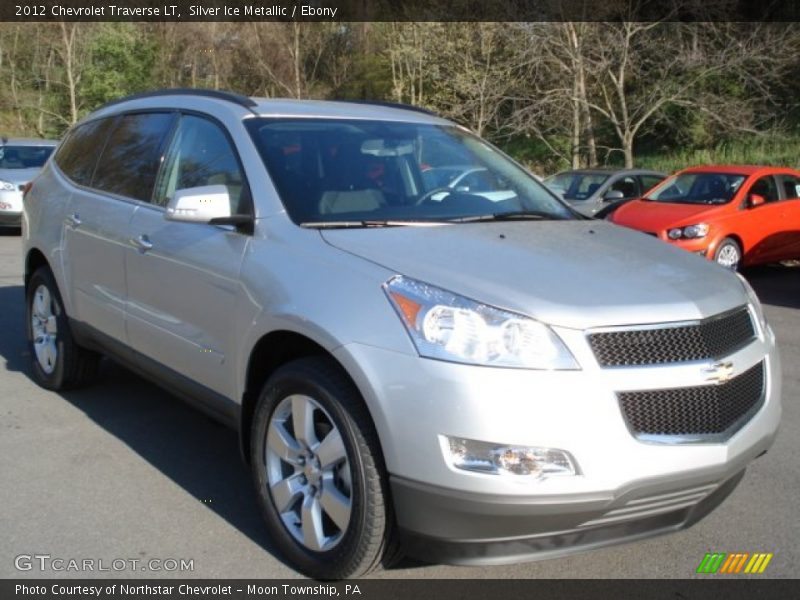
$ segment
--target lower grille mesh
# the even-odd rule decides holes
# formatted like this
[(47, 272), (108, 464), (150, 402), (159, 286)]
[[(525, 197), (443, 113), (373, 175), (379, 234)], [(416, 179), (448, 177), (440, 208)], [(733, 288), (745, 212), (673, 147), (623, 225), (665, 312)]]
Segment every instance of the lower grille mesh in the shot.
[(618, 393), (623, 414), (631, 430), (637, 435), (701, 435), (730, 436), (743, 425), (742, 418), (763, 403), (765, 382), (763, 363), (759, 363), (740, 375), (723, 384), (661, 390)]

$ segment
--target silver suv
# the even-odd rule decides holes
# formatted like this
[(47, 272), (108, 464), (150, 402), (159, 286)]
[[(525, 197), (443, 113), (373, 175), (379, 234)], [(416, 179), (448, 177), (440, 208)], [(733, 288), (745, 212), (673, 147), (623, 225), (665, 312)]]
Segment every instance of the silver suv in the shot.
[[(769, 449), (779, 424), (781, 375), (774, 337), (752, 288), (735, 274), (647, 236), (579, 216), (512, 160), (462, 127), (420, 110), (372, 104), (254, 99), (218, 92), (168, 90), (134, 97), (103, 107), (71, 130), (25, 197), (23, 223), (28, 332), (35, 379), (46, 388), (60, 390), (88, 382), (102, 352), (144, 374), (238, 430), (271, 538), (290, 563), (314, 578), (358, 576), (402, 553), (423, 559), (463, 564), (495, 563), (558, 555), (682, 529), (706, 515), (735, 488), (749, 462)], [(480, 173), (481, 188), (437, 186), (426, 171), (471, 165)]]

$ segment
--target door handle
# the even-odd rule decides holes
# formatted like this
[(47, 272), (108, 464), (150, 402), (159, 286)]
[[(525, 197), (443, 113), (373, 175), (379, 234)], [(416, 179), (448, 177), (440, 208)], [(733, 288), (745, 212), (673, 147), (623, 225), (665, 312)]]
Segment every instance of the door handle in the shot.
[(65, 218), (65, 224), (74, 228), (79, 226), (83, 223), (76, 212), (72, 214)]
[(149, 239), (147, 235), (142, 234), (137, 238), (133, 238), (129, 241), (142, 252), (147, 252), (153, 248), (153, 244)]

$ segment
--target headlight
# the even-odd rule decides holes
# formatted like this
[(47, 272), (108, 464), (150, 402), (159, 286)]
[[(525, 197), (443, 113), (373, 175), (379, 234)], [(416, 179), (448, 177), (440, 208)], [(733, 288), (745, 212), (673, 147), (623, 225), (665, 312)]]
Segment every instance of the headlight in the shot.
[(767, 323), (760, 300), (752, 287), (746, 279), (741, 274), (737, 273), (736, 274), (743, 286), (746, 294), (756, 316), (762, 332), (766, 333), (767, 327)]
[(579, 369), (577, 363), (565, 345), (549, 327), (533, 319), (476, 302), (418, 281), (397, 275), (384, 284), (384, 289), (410, 335), (420, 356), (437, 359), (470, 364), (535, 369)]
[(17, 187), (12, 183), (0, 180), (0, 190), (7, 191), (14, 191)]
[(709, 229), (709, 225), (705, 223), (701, 223), (683, 227), (668, 229), (667, 235), (669, 239), (675, 240), (683, 238), (686, 239), (695, 239), (705, 237), (708, 233)]

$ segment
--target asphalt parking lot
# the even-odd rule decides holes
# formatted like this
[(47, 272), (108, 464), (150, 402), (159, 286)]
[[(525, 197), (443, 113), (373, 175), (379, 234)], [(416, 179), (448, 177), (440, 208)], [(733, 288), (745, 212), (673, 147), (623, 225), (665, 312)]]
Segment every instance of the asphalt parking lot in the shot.
[[(247, 471), (239, 457), (236, 435), (153, 385), (109, 362), (102, 369), (101, 380), (90, 388), (60, 395), (37, 387), (30, 378), (24, 336), (21, 244), (17, 234), (0, 233), (0, 540), (0, 577), (85, 577), (93, 573), (17, 571), (14, 558), (20, 555), (47, 554), (53, 557), (103, 560), (107, 565), (116, 559), (193, 559), (193, 572), (94, 572), (94, 576), (228, 578), (286, 578), (299, 576), (276, 556), (262, 525)], [(764, 267), (746, 273), (765, 304), (766, 313), (778, 337), (784, 368), (784, 416), (781, 432), (770, 453), (753, 464), (741, 485), (726, 502), (702, 522), (678, 534), (563, 558), (509, 566), (469, 568), (403, 562), (396, 568), (373, 575), (385, 578), (690, 578), (706, 552), (774, 552), (774, 557), (763, 577), (796, 577), (800, 556), (800, 467), (800, 375), (800, 268)]]

